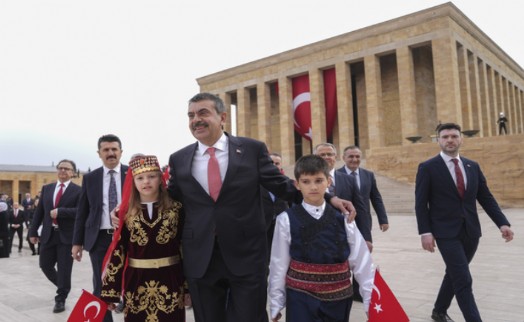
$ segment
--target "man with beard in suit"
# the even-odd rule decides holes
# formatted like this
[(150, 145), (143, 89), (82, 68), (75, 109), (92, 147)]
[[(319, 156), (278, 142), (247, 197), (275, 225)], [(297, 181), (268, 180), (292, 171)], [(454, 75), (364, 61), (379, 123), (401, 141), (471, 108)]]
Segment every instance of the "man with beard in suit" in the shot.
[(460, 125), (452, 123), (445, 123), (439, 126), (437, 139), (441, 150), (440, 154), (420, 164), (417, 171), (415, 191), (415, 208), (419, 234), (421, 238), (422, 248), (430, 252), (434, 252), (437, 245), (446, 266), (445, 273), (431, 316), (434, 321), (441, 322), (453, 321), (446, 312), (455, 296), (466, 322), (482, 322), (475, 300), (472, 289), (472, 276), (469, 268), (469, 264), (475, 255), (481, 235), (481, 228), (477, 208), (477, 201), (499, 229), (503, 238), (508, 242), (513, 239), (513, 233), (509, 223), (489, 189), (479, 164), (459, 155), (459, 149), (463, 141)]

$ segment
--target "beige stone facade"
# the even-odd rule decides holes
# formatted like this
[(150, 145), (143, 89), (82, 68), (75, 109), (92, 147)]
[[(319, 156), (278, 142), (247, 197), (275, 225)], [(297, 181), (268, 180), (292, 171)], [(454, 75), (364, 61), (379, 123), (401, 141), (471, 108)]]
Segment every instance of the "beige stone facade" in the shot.
[[(409, 175), (399, 176), (394, 170), (383, 166), (383, 161), (372, 159), (389, 153), (394, 157), (416, 148), (407, 138), (421, 137), (419, 143), (429, 144), (428, 151), (435, 148), (431, 143), (438, 122), (457, 122), (466, 130), (479, 131), (468, 142), (471, 151), (510, 145), (515, 141), (510, 136), (521, 137), (524, 132), (524, 70), (501, 49), (456, 7), (451, 2), (308, 45), (197, 79), (202, 91), (214, 93), (223, 98), (231, 113), (236, 113), (237, 135), (252, 137), (266, 142), (270, 150), (280, 152), (286, 164), (291, 164), (301, 155), (310, 153), (312, 146), (327, 141), (322, 70), (335, 68), (338, 110), (338, 114), (331, 141), (340, 148), (356, 143), (365, 152), (369, 166), (375, 166), (385, 174), (412, 181), (417, 165), (410, 164)], [(312, 124), (312, 142), (295, 135), (293, 127), (292, 78), (308, 74), (310, 87)], [(498, 137), (497, 120), (500, 112), (504, 112), (509, 120), (509, 136)], [(524, 188), (516, 182), (517, 192), (507, 196), (507, 200), (524, 199)], [(518, 155), (520, 147), (506, 149), (513, 161)], [(497, 189), (497, 196), (505, 201), (507, 192)], [(506, 183), (508, 174), (494, 176)], [(524, 176), (516, 170), (511, 175)], [(232, 126), (229, 122), (226, 127), (229, 132)], [(415, 152), (418, 161), (423, 156)], [(492, 146), (485, 142), (498, 142)], [(492, 164), (482, 164), (490, 169)]]
[[(57, 181), (57, 170), (52, 166), (26, 166), (0, 165), (0, 193), (5, 193), (15, 201), (19, 203), (26, 193), (30, 193), (32, 197), (35, 197), (40, 191), (43, 185)], [(80, 185), (82, 180), (82, 174), (78, 173), (72, 181)]]

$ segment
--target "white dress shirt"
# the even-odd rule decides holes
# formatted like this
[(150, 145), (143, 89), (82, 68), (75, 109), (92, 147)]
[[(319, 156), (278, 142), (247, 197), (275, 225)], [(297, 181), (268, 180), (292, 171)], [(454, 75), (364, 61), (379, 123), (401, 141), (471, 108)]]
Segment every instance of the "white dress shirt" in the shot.
[(452, 159), (456, 159), (458, 160), (458, 164), (462, 172), (464, 181), (464, 186), (466, 190), (467, 188), (467, 178), (465, 170), (464, 165), (458, 153), (456, 157), (452, 157), (446, 154), (441, 151), (440, 155), (443, 159), (456, 185), (457, 181), (455, 170), (455, 165)]
[[(198, 141), (198, 147), (193, 159), (192, 167), (191, 171), (193, 176), (200, 184), (209, 195), (209, 190), (207, 172), (208, 164), (210, 156), (207, 152), (208, 146)], [(215, 155), (218, 160), (221, 178), (223, 183), (226, 174), (228, 163), (228, 140), (226, 135), (222, 134), (221, 138), (212, 146), (216, 149), (215, 151)]]
[(111, 229), (113, 228), (111, 223), (109, 211), (109, 188), (111, 174), (110, 176), (109, 172), (110, 170), (114, 170), (115, 172), (113, 175), (115, 180), (117, 192), (117, 205), (121, 204), (122, 187), (121, 182), (121, 173), (120, 175), (121, 167), (121, 163), (113, 169), (110, 169), (104, 166), (103, 167), (104, 172), (103, 181), (103, 211), (101, 221), (100, 229)]
[[(269, 283), (269, 288), (268, 292), (271, 318), (275, 318), (278, 314), (286, 305), (286, 277), (291, 259), (290, 253), (291, 235), (288, 213), (284, 212), (277, 216), (271, 252)], [(350, 255), (348, 258), (350, 268), (360, 286), (360, 293), (363, 299), (364, 310), (367, 313), (371, 297), (375, 270), (369, 250), (366, 243), (356, 225), (354, 221), (351, 224), (344, 220), (348, 244), (350, 248)], [(318, 220), (323, 215), (326, 204), (324, 202), (322, 206), (313, 206), (308, 204), (303, 201), (302, 205), (307, 212), (314, 218)]]
[[(63, 183), (59, 181), (57, 181), (57, 184), (56, 184), (53, 196), (53, 204), (56, 209), (57, 207), (58, 206), (54, 204), (56, 200), (56, 197), (60, 189), (60, 185), (63, 184), (64, 184), (64, 186), (62, 192), (62, 196), (65, 192), (68, 186), (71, 182), (71, 180), (70, 180)], [(58, 215), (58, 208), (57, 210), (57, 217)], [(54, 223), (53, 226), (56, 226)]]

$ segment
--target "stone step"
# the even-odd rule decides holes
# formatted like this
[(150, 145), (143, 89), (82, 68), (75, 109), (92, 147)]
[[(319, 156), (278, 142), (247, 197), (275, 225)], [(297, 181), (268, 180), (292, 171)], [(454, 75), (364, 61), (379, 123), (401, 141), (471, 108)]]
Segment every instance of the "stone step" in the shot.
[[(388, 215), (403, 214), (401, 215), (410, 214), (414, 214), (415, 197), (414, 192), (414, 185), (409, 184), (397, 181), (391, 178), (375, 173), (375, 176), (378, 188), (382, 196), (386, 210)], [(371, 208), (373, 213), (372, 206)]]

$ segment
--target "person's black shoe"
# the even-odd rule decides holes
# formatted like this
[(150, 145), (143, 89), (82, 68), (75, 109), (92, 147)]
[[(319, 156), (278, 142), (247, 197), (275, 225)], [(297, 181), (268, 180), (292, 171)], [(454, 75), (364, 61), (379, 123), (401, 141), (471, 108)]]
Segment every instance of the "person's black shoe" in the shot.
[(56, 302), (55, 305), (53, 309), (53, 313), (59, 313), (65, 311), (65, 303), (60, 301), (61, 302)]
[(21, 253), (22, 251), (22, 249), (18, 249), (18, 253)]
[(455, 322), (445, 313), (438, 312), (434, 310), (433, 309), (431, 317), (434, 321), (439, 322)]

